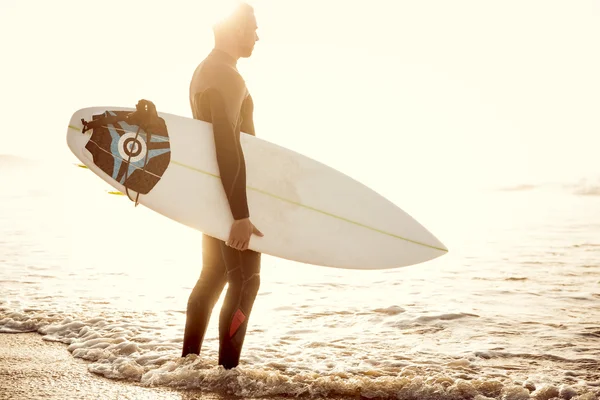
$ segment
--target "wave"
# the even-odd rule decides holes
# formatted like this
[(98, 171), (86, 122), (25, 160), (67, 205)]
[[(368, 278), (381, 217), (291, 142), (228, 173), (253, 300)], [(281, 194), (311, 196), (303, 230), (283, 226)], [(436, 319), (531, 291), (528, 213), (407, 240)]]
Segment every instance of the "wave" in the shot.
[(19, 156), (6, 154), (0, 154), (0, 169), (7, 170), (11, 172), (21, 172), (26, 169), (29, 172), (35, 169), (40, 169), (44, 164), (40, 161)]
[(572, 194), (580, 196), (600, 196), (600, 178), (583, 178), (578, 181), (573, 183), (564, 184), (563, 188)]
[(575, 182), (535, 183), (537, 184), (527, 183), (518, 184), (507, 186), (497, 187), (496, 191), (505, 192), (523, 192), (548, 189), (554, 191), (561, 191), (580, 196), (600, 196), (600, 178), (593, 179), (585, 178)]
[(508, 186), (499, 188), (499, 191), (513, 192), (517, 191), (518, 192), (523, 191), (527, 191), (535, 189), (539, 187), (538, 185), (530, 184), (517, 184), (519, 185)]
[(573, 193), (577, 195), (584, 196), (600, 196), (600, 184), (598, 185), (586, 185), (586, 186), (575, 189)]
[[(0, 313), (0, 332), (39, 332), (44, 340), (64, 343), (73, 356), (88, 361), (88, 371), (110, 379), (131, 381), (147, 387), (170, 387), (176, 389), (199, 389), (217, 394), (245, 398), (324, 398), (328, 399), (363, 398), (414, 400), (493, 400), (550, 399), (555, 397), (583, 400), (595, 399), (598, 394), (576, 384), (571, 386), (539, 385), (529, 381), (522, 383), (480, 374), (477, 365), (467, 358), (434, 365), (422, 365), (403, 362), (396, 366), (382, 366), (358, 367), (351, 370), (341, 368), (326, 372), (316, 371), (309, 367), (289, 369), (284, 362), (253, 365), (243, 365), (228, 371), (215, 364), (214, 355), (189, 355), (184, 358), (179, 356), (181, 342), (177, 340), (161, 341), (147, 332), (138, 332), (128, 323), (103, 317), (81, 320), (60, 315), (49, 316), (42, 313), (25, 313), (5, 311)], [(494, 358), (525, 357), (535, 359), (535, 355), (512, 354), (489, 351), (474, 354), (478, 358)], [(437, 315), (438, 319), (464, 317), (468, 314)], [(398, 308), (382, 309), (396, 312)], [(572, 360), (580, 362), (592, 362), (588, 360)]]
[(28, 163), (32, 163), (36, 161), (31, 159), (30, 159), (20, 156), (8, 154), (0, 154), (0, 164), (5, 164), (12, 163), (16, 164), (21, 163), (25, 164)]

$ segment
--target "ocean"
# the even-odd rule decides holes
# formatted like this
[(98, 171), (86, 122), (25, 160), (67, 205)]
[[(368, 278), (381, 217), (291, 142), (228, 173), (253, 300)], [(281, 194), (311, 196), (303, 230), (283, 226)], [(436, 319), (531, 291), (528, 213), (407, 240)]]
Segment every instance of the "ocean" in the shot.
[(384, 271), (356, 271), (310, 266), (263, 255), (261, 288), (254, 307), (239, 368), (227, 371), (217, 366), (219, 300), (213, 312), (201, 356), (180, 357), (187, 299), (201, 271), (201, 234), (139, 206), (135, 208), (126, 197), (108, 194), (108, 187), (88, 171), (67, 163), (35, 163), (15, 157), (0, 155), (0, 333), (38, 332), (45, 340), (63, 342), (73, 357), (89, 360), (88, 371), (112, 379), (135, 381), (142, 385), (200, 389), (222, 396), (328, 398), (427, 399), (595, 399), (600, 397), (600, 190), (594, 185), (528, 185), (453, 193), (400, 206), (432, 221), (444, 221), (431, 230), (449, 247), (450, 253), (428, 263)]

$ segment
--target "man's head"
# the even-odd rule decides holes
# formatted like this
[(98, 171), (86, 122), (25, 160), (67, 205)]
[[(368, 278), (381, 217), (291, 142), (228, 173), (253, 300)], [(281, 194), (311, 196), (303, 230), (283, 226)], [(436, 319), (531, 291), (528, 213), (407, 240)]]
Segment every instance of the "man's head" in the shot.
[(251, 57), (255, 44), (259, 39), (257, 33), (257, 22), (254, 13), (254, 8), (245, 3), (239, 3), (225, 18), (213, 26), (215, 38), (216, 46), (223, 48), (235, 53), (231, 55), (241, 58)]

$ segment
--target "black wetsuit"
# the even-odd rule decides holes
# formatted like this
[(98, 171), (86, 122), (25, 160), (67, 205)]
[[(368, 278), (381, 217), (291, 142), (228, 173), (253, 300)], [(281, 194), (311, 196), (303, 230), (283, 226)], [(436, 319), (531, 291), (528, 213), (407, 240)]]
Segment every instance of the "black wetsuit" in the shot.
[[(228, 288), (219, 319), (219, 364), (228, 369), (238, 365), (249, 318), (260, 284), (260, 253), (250, 250), (240, 251), (227, 246), (223, 241), (203, 234), (203, 267), (199, 278), (189, 298), (183, 345), (182, 356), (192, 353), (199, 354), (212, 310), (227, 282)], [(236, 68), (236, 60), (223, 51), (213, 50), (195, 71), (190, 87), (190, 101), (194, 118), (213, 123), (213, 127), (218, 164), (222, 183), (234, 219), (241, 219), (249, 217), (246, 193), (245, 161), (240, 144), (240, 131), (254, 135), (253, 102), (244, 81)]]

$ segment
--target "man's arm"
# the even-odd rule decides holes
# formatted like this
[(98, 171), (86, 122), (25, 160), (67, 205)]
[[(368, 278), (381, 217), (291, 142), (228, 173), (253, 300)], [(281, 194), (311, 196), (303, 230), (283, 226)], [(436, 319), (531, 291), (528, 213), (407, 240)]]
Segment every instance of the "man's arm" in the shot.
[(223, 97), (218, 90), (210, 88), (197, 96), (196, 106), (202, 106), (208, 101), (212, 120), (217, 162), (219, 168), (221, 181), (234, 219), (238, 220), (249, 218), (249, 214), (246, 191), (246, 172), (245, 161), (239, 138), (239, 132), (237, 135), (235, 130), (236, 121), (231, 121), (227, 112), (227, 108)]

